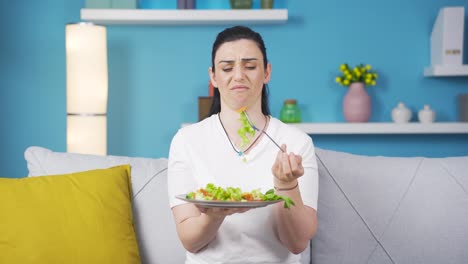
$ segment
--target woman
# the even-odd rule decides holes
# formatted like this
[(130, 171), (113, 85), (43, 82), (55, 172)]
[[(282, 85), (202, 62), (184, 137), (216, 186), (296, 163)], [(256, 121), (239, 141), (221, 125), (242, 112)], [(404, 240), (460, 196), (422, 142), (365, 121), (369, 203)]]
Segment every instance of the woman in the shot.
[[(212, 65), (209, 69), (210, 81), (216, 89), (210, 116), (195, 124), (180, 129), (173, 138), (169, 155), (168, 186), (170, 201), (178, 234), (183, 245), (187, 250), (187, 263), (299, 263), (299, 253), (305, 250), (316, 231), (317, 223), (316, 213), (318, 190), (318, 176), (314, 150), (311, 138), (301, 131), (289, 126), (270, 116), (268, 104), (266, 86), (271, 76), (271, 66), (268, 62), (265, 45), (261, 36), (247, 27), (237, 26), (225, 30), (219, 33), (213, 45), (212, 54)], [(289, 209), (284, 209), (282, 202), (265, 207), (252, 209), (230, 208), (204, 208), (176, 199), (176, 195), (187, 193), (206, 186), (207, 182), (224, 187), (240, 187), (244, 192), (259, 188), (264, 192), (275, 187), (277, 194), (290, 197), (296, 204)], [(237, 131), (242, 126), (239, 110), (244, 107), (250, 119), (258, 128), (262, 128), (277, 142), (281, 144), (282, 151), (267, 137), (258, 131), (246, 145)]]

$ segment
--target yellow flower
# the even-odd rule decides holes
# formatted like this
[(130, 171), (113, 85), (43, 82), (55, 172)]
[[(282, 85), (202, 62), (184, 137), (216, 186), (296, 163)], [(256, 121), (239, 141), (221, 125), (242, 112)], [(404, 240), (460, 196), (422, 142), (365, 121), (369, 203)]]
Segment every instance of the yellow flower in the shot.
[(367, 64), (359, 64), (351, 68), (348, 64), (344, 63), (339, 66), (341, 73), (336, 76), (335, 81), (341, 85), (345, 86), (349, 86), (351, 84), (355, 82), (362, 82), (369, 86), (377, 84), (375, 80), (379, 77), (378, 76), (374, 69), (373, 71), (371, 65)]

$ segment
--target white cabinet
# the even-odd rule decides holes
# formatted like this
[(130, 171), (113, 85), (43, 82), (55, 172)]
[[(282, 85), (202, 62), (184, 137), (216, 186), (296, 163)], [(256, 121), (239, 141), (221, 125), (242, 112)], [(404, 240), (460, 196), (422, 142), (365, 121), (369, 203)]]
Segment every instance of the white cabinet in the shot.
[(465, 18), (464, 15), (464, 7), (446, 7), (440, 9), (432, 30), (430, 39), (431, 55), (431, 66), (424, 68), (424, 76), (430, 77), (459, 76), (468, 76), (468, 65), (463, 65), (463, 49), (464, 27)]

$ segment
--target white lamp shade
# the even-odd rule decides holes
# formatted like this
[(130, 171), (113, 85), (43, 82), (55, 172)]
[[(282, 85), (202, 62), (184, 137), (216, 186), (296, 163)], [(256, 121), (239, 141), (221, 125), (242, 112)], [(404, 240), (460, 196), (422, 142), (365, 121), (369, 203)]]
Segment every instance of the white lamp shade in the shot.
[(106, 27), (100, 26), (89, 23), (78, 23), (66, 25), (66, 63), (67, 85), (67, 151), (77, 153), (103, 155), (107, 155), (107, 134), (106, 127), (107, 119), (106, 115), (107, 111), (108, 85), (107, 48)]
[(100, 26), (88, 23), (80, 23), (76, 24), (68, 24), (66, 27), (66, 44), (67, 104), (67, 113), (82, 114), (103, 114), (107, 112), (108, 82), (107, 51), (107, 44), (106, 29), (104, 26)]
[(106, 116), (77, 116), (69, 115), (67, 118), (67, 151), (73, 153), (101, 155), (106, 155), (107, 130), (106, 121), (107, 123)]

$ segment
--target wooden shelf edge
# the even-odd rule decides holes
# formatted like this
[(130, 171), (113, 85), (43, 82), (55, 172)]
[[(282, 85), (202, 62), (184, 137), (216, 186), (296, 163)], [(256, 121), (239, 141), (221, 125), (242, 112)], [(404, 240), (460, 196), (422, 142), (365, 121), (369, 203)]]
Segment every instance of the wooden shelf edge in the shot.
[(172, 25), (217, 24), (230, 24), (234, 23), (241, 24), (245, 23), (254, 24), (273, 24), (286, 23), (288, 19), (288, 9), (260, 9), (238, 10), (170, 10), (144, 9), (88, 9), (84, 8), (80, 10), (82, 20), (99, 24), (110, 25), (125, 24), (130, 25), (135, 24), (158, 25)]

